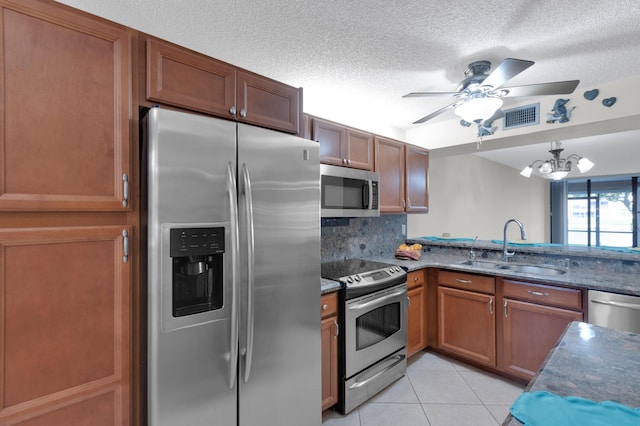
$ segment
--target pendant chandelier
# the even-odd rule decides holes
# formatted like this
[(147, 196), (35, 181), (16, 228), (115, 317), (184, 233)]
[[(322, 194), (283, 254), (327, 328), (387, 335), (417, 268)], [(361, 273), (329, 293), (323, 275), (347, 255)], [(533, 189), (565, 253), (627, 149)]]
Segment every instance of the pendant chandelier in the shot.
[(567, 176), (571, 170), (574, 161), (581, 174), (590, 170), (595, 164), (585, 157), (581, 157), (576, 154), (572, 154), (565, 158), (560, 157), (562, 150), (560, 141), (552, 141), (550, 151), (552, 158), (545, 160), (536, 160), (522, 170), (520, 174), (525, 177), (530, 178), (534, 165), (541, 163), (537, 168), (540, 173), (546, 178), (553, 180), (560, 180)]

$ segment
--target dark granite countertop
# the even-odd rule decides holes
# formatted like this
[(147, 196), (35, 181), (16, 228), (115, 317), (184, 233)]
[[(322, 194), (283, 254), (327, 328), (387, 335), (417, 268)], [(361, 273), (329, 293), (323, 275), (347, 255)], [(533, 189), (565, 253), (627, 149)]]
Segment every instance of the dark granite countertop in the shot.
[[(524, 391), (548, 391), (561, 396), (576, 396), (599, 402), (607, 400), (617, 402), (635, 408), (640, 407), (640, 343), (640, 334), (624, 332), (580, 322), (572, 322), (556, 345), (550, 352), (542, 366)], [(509, 415), (502, 426), (519, 426), (523, 424)]]

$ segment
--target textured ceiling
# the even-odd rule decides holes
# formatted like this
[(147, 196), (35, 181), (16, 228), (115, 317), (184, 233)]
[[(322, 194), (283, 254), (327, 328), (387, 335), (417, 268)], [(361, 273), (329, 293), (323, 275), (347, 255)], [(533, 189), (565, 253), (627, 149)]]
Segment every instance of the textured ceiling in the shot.
[(401, 98), (405, 93), (416, 91), (454, 91), (467, 65), (475, 60), (489, 60), (496, 66), (506, 57), (534, 60), (534, 65), (510, 81), (509, 86), (575, 79), (582, 81), (575, 92), (609, 82), (638, 76), (640, 68), (640, 10), (637, 0), (605, 0), (586, 2), (570, 0), (513, 0), (509, 2), (490, 0), (480, 2), (468, 0), (357, 0), (329, 1), (307, 0), (232, 1), (210, 0), (59, 0), (62, 2), (295, 86), (303, 87), (305, 112), (375, 131), (375, 123), (384, 123), (403, 129), (410, 128), (415, 120), (450, 103), (450, 97), (420, 98)]

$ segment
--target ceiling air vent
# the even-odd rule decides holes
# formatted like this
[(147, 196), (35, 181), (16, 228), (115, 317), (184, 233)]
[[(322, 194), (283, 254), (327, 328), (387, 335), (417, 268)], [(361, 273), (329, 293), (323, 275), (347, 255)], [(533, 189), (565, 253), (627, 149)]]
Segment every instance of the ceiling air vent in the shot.
[(524, 106), (504, 111), (504, 119), (503, 130), (539, 124), (539, 109), (540, 103), (530, 105)]

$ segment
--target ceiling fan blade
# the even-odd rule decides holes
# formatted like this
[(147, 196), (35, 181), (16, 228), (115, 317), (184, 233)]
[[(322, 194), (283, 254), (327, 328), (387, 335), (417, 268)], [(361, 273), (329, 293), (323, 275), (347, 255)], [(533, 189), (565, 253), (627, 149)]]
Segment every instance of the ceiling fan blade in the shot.
[(487, 85), (491, 86), (495, 89), (501, 86), (506, 82), (534, 64), (534, 62), (532, 61), (510, 58), (506, 58), (501, 64), (496, 67), (482, 83), (483, 86)]
[(459, 93), (460, 92), (413, 92), (402, 96), (403, 98), (414, 97), (423, 97), (436, 96), (451, 95), (455, 95)]
[(453, 103), (433, 112), (430, 114), (414, 122), (413, 124), (420, 124), (425, 122), (449, 110), (454, 108), (460, 104), (463, 103), (458, 101)]
[(505, 90), (509, 92), (502, 97), (533, 96), (568, 94), (573, 93), (573, 92), (579, 83), (579, 80), (572, 80), (566, 81), (544, 83), (509, 87), (502, 88), (501, 90)]

